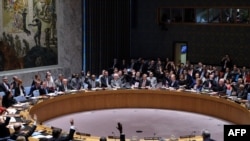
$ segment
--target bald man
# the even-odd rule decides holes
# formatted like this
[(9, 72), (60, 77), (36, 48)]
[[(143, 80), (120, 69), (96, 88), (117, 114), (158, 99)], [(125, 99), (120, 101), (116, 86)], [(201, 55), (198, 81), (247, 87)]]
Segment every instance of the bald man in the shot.
[(74, 88), (68, 83), (68, 79), (64, 78), (62, 81), (62, 83), (59, 87), (59, 91), (64, 92), (69, 91), (67, 90), (71, 90)]

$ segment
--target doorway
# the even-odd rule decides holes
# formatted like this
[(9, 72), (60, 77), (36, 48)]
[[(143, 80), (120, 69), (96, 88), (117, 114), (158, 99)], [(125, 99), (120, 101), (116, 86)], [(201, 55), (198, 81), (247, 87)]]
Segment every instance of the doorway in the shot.
[(178, 41), (174, 42), (174, 60), (175, 64), (179, 64), (182, 63), (186, 64), (188, 53), (188, 43), (183, 41), (179, 42), (181, 41)]

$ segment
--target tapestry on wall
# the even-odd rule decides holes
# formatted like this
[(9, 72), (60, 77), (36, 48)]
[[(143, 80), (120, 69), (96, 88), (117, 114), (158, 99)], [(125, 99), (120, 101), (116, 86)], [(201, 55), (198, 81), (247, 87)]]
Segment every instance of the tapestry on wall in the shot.
[(58, 63), (57, 56), (57, 46), (56, 23), (57, 20), (56, 15), (56, 5), (55, 0), (32, 0), (34, 1), (26, 0), (2, 0), (2, 19), (3, 19), (1, 23), (3, 28), (2, 31), (2, 35), (0, 35), (0, 71), (14, 70), (18, 69), (38, 67), (44, 66), (55, 65)]

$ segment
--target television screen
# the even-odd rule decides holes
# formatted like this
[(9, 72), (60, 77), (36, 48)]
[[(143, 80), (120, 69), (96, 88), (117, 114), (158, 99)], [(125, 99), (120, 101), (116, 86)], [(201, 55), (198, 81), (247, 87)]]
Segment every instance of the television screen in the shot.
[(181, 53), (187, 53), (187, 47), (188, 46), (185, 45), (181, 46)]

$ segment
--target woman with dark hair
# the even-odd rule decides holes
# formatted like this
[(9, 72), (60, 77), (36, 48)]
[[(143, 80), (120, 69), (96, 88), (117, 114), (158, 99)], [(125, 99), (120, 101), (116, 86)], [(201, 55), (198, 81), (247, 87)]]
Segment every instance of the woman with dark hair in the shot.
[(2, 102), (2, 106), (6, 108), (11, 107), (14, 103), (15, 105), (16, 101), (13, 96), (11, 92), (7, 91), (5, 95), (3, 97)]

